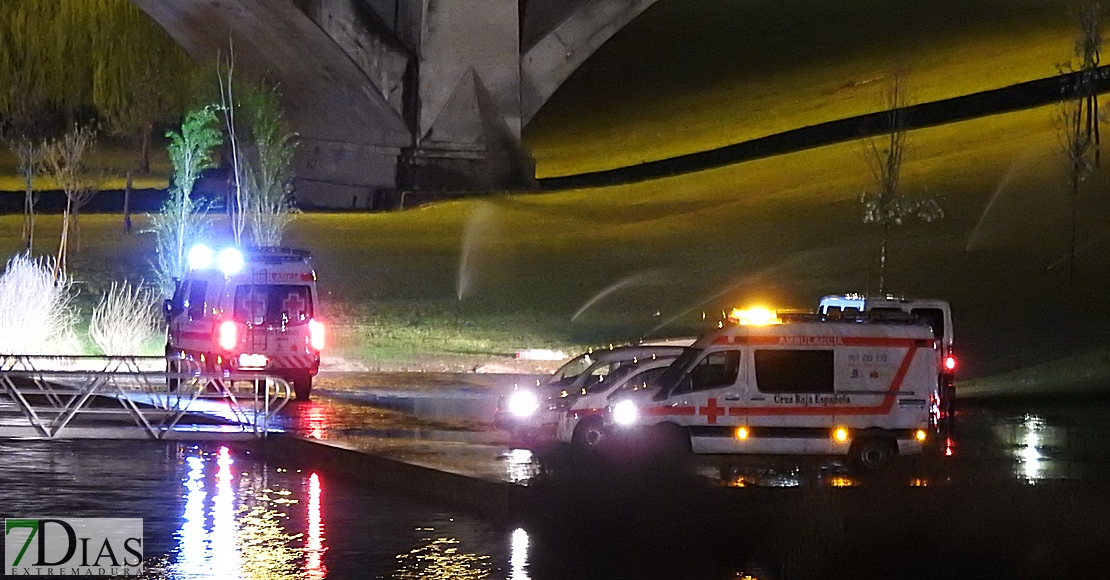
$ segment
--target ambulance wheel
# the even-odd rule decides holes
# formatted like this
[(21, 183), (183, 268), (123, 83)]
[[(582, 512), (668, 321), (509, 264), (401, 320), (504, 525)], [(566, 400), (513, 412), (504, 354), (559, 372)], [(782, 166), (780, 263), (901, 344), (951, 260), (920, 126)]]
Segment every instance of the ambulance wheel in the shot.
[(597, 449), (607, 440), (608, 436), (604, 428), (602, 419), (599, 417), (587, 417), (579, 422), (574, 431), (572, 437), (572, 443), (578, 448), (584, 450), (592, 450)]
[(287, 379), (291, 384), (293, 388), (296, 400), (303, 401), (309, 400), (312, 387), (312, 375), (307, 371), (299, 371), (291, 373)]
[(855, 467), (863, 471), (872, 472), (878, 471), (889, 464), (897, 454), (896, 444), (887, 437), (875, 436), (866, 436), (854, 441), (849, 451), (849, 461)]

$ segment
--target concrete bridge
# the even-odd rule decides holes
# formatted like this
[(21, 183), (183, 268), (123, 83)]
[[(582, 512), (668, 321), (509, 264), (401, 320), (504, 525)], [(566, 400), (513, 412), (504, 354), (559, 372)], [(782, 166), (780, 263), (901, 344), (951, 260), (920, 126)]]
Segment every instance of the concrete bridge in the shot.
[(553, 93), (597, 48), (657, 0), (131, 0), (167, 30), (196, 60), (212, 61), (233, 42), (238, 70), (279, 83), (291, 123), (302, 139), (295, 160), (299, 201), (310, 206), (367, 208), (380, 203), (399, 190), (474, 190), (529, 187), (534, 182), (534, 160), (521, 144), (521, 131)]

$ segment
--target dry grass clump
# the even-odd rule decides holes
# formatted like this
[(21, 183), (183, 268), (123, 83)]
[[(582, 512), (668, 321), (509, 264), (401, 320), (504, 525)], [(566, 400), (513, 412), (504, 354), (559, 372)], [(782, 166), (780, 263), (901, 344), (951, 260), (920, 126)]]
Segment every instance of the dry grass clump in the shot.
[(0, 354), (33, 354), (62, 355), (77, 354), (78, 348), (74, 330), (79, 314), (73, 304), (76, 293), (72, 286), (72, 278), (61, 273), (56, 279), (53, 273), (54, 263), (46, 258), (34, 259), (25, 254), (19, 254), (9, 260), (4, 272), (0, 277)]
[(164, 341), (165, 334), (156, 294), (153, 289), (138, 284), (133, 286), (129, 282), (119, 283), (113, 282), (110, 288), (92, 312), (89, 327), (90, 337), (103, 354), (113, 356), (130, 356), (157, 353), (159, 344)]

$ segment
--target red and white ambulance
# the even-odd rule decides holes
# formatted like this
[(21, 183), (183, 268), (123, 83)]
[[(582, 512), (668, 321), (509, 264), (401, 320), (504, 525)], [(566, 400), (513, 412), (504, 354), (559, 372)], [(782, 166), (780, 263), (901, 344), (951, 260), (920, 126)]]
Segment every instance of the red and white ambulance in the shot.
[(826, 295), (820, 299), (819, 312), (827, 318), (834, 318), (844, 315), (851, 316), (855, 313), (867, 313), (873, 316), (883, 316), (889, 314), (907, 314), (929, 325), (938, 339), (941, 352), (942, 362), (938, 370), (939, 398), (936, 402), (939, 417), (943, 418), (952, 416), (955, 408), (955, 372), (958, 365), (954, 347), (953, 323), (950, 305), (947, 301), (938, 299), (923, 299), (889, 295), (871, 296), (855, 293), (842, 295)]
[(846, 455), (857, 466), (874, 471), (897, 455), (918, 453), (933, 435), (930, 402), (936, 394), (940, 347), (931, 327), (908, 317), (900, 321), (873, 318), (865, 314), (831, 321), (817, 315), (777, 316), (773, 313), (738, 315), (735, 322), (700, 339), (669, 366), (653, 388), (612, 401), (605, 423), (618, 432), (655, 435), (648, 439), (695, 453), (745, 453)]
[(169, 371), (178, 372), (186, 368), (199, 368), (206, 371), (259, 371), (280, 376), (291, 383), (298, 399), (307, 399), (311, 392), (313, 376), (318, 373), (321, 351), (324, 347), (324, 326), (318, 319), (318, 298), (315, 273), (310, 264), (309, 252), (284, 248), (226, 248), (217, 253), (200, 244), (189, 251), (189, 272), (178, 283), (173, 297), (164, 302), (163, 310), (168, 322), (168, 340), (166, 348)]

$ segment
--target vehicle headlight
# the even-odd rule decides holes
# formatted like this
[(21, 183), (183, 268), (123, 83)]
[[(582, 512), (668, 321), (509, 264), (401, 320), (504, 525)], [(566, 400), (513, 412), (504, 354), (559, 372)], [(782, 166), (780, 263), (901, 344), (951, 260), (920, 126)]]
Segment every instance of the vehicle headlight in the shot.
[(629, 400), (624, 400), (615, 404), (612, 410), (612, 417), (615, 422), (622, 425), (629, 425), (635, 422), (638, 417), (638, 410), (635, 404)]
[(508, 403), (508, 407), (511, 414), (520, 417), (527, 417), (532, 415), (539, 407), (539, 402), (535, 394), (529, 391), (515, 391), (510, 397)]

